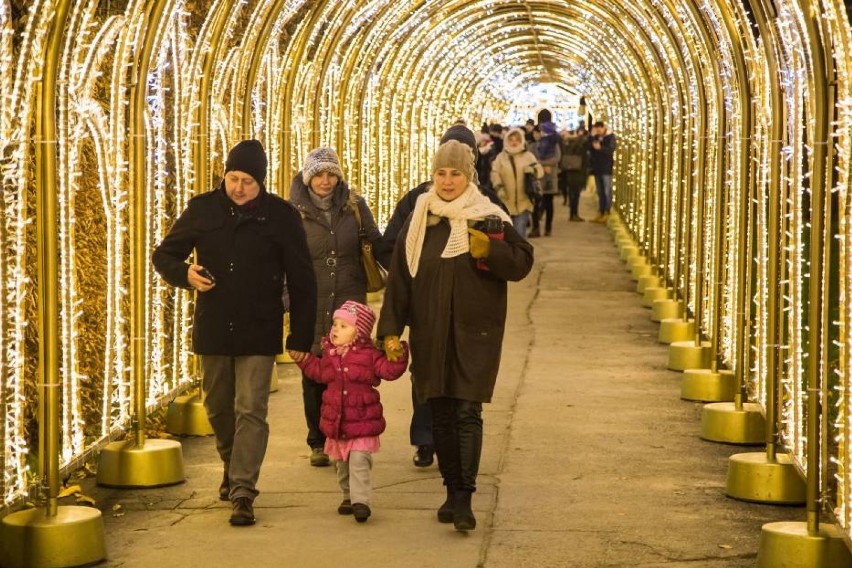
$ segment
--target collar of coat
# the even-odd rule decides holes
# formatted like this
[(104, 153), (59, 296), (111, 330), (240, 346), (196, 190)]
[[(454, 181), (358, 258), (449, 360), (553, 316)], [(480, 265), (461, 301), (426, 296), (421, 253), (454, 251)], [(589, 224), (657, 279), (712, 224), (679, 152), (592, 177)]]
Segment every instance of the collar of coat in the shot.
[[(297, 172), (291, 183), (289, 200), (296, 208), (303, 217), (318, 218), (323, 214), (313, 203), (308, 193), (310, 190), (306, 184), (302, 180), (301, 172)], [(344, 179), (338, 182), (333, 191), (332, 206), (331, 211), (341, 211), (349, 204), (351, 191)]]
[(254, 219), (260, 222), (265, 222), (268, 217), (269, 209), (269, 201), (267, 192), (265, 186), (261, 185), (259, 194), (252, 203), (250, 207), (241, 206), (234, 203), (227, 195), (225, 190), (224, 179), (218, 188), (217, 193), (224, 208), (229, 211), (233, 210), (243, 216), (241, 217)]

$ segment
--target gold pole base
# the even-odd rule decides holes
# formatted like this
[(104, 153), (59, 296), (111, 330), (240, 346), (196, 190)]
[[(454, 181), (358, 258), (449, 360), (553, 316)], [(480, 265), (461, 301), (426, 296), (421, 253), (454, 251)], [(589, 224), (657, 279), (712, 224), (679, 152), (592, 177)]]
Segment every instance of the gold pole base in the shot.
[(632, 271), (633, 268), (637, 266), (649, 266), (647, 257), (640, 253), (639, 255), (633, 257), (626, 263), (627, 265), (626, 267), (627, 271)]
[(683, 319), (684, 309), (682, 300), (669, 299), (656, 300), (652, 303), (651, 310), (651, 321), (660, 322), (666, 319), (673, 319), (678, 318)]
[(110, 443), (101, 451), (97, 476), (98, 485), (121, 488), (134, 488), (157, 487), (177, 484), (185, 480), (181, 445), (177, 441), (157, 439), (146, 439), (142, 447), (136, 446), (133, 440)]
[(762, 528), (757, 560), (757, 568), (852, 568), (852, 555), (843, 540), (841, 532), (835, 525), (821, 524), (818, 532), (810, 535), (805, 522), (776, 522), (764, 524)]
[(662, 287), (649, 287), (644, 289), (642, 307), (651, 308), (656, 300), (666, 300), (671, 299), (672, 291), (670, 288)]
[(654, 275), (648, 274), (650, 275), (640, 276), (637, 281), (637, 285), (636, 290), (638, 294), (643, 295), (646, 288), (660, 287), (661, 283), (659, 277)]
[(277, 365), (274, 364), (272, 370), (270, 380), (270, 393), (278, 392), (279, 388), (279, 381), (278, 376)]
[(165, 427), (166, 432), (174, 435), (197, 436), (208, 436), (214, 434), (201, 398), (198, 394), (177, 396), (168, 406)]
[(647, 259), (642, 259), (646, 262), (643, 264), (634, 264), (631, 268), (631, 280), (638, 281), (642, 277), (651, 275), (653, 268), (651, 265), (647, 264)]
[(627, 246), (636, 246), (636, 243), (630, 235), (626, 233), (615, 238), (615, 243), (619, 253)]
[(671, 370), (679, 371), (683, 371), (687, 369), (707, 369), (711, 367), (710, 354), (711, 356), (711, 345), (709, 341), (704, 341), (697, 345), (694, 340), (675, 342), (670, 344), (667, 368)]
[(55, 516), (48, 516), (44, 508), (23, 510), (6, 516), (2, 520), (2, 531), (0, 565), (6, 568), (32, 567), (49, 568), (90, 565), (98, 562), (106, 558), (106, 553), (103, 520), (99, 510), (92, 507), (70, 506), (59, 506)]
[(607, 220), (607, 225), (610, 230), (614, 230), (618, 228), (623, 226), (623, 222), (617, 214), (611, 214)]
[(668, 318), (661, 321), (658, 337), (658, 343), (669, 344), (676, 342), (686, 341), (695, 337), (695, 324), (694, 320), (686, 320), (679, 318)]
[(734, 400), (736, 388), (736, 382), (733, 372), (729, 370), (722, 370), (714, 372), (709, 369), (686, 369), (683, 374), (683, 379), (681, 387), (681, 399), (691, 401), (714, 402), (730, 402)]
[(769, 462), (765, 452), (733, 454), (729, 459), (726, 494), (730, 497), (744, 501), (769, 504), (800, 505), (806, 503), (806, 483), (799, 474), (787, 453), (777, 453), (774, 461)]
[(276, 355), (275, 359), (275, 363), (281, 364), (294, 363), (293, 359), (289, 355), (286, 351), (280, 354)]
[(629, 263), (630, 259), (639, 255), (639, 251), (638, 247), (634, 244), (629, 244), (621, 247), (619, 255), (622, 260)]
[(737, 410), (735, 404), (730, 402), (720, 402), (705, 405), (702, 410), (700, 438), (708, 441), (742, 445), (762, 445), (765, 441), (765, 420), (762, 414), (760, 405), (753, 403), (744, 403), (741, 410)]

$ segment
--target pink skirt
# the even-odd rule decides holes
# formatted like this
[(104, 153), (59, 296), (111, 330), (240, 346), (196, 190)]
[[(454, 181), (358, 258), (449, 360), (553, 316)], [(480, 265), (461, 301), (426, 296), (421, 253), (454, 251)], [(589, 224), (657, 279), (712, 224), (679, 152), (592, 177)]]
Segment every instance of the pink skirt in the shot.
[(369, 436), (343, 440), (326, 439), (324, 447), (324, 452), (328, 455), (330, 459), (340, 461), (348, 461), (350, 451), (360, 451), (372, 453), (378, 452), (380, 448), (379, 436)]

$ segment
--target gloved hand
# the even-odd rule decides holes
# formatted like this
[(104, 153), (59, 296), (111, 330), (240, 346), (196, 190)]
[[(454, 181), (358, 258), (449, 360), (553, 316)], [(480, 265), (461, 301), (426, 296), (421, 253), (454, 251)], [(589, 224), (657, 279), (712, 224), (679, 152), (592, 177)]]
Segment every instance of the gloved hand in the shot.
[(396, 362), (405, 353), (400, 342), (399, 336), (391, 335), (383, 337), (383, 349), (389, 362)]
[(487, 259), (490, 249), (490, 240), (488, 236), (481, 231), (472, 228), (468, 228), (468, 232), (470, 235), (470, 253), (473, 258), (480, 259)]

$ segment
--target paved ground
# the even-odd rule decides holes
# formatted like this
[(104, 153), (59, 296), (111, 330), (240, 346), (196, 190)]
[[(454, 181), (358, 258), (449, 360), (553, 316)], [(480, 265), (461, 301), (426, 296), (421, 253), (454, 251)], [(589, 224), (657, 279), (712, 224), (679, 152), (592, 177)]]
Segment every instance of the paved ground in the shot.
[[(473, 496), (479, 527), (471, 534), (460, 534), (434, 517), (444, 493), (436, 466), (421, 470), (412, 466), (408, 434), (410, 384), (407, 376), (381, 387), (388, 427), (374, 465), (374, 514), (365, 525), (335, 513), (340, 498), (333, 469), (309, 467), (298, 377), (291, 366), (280, 365), (280, 389), (271, 396), (271, 439), (256, 501), (258, 524), (248, 529), (228, 526), (229, 507), (216, 499), (221, 468), (211, 438), (183, 438), (186, 484), (153, 490), (86, 489), (104, 513), (109, 566), (135, 568), (184, 566), (319, 567), (565, 568), (618, 567), (753, 567), (762, 523), (780, 520), (804, 520), (804, 510), (742, 503), (724, 497), (728, 455), (746, 450), (698, 440), (700, 405), (679, 400), (680, 374), (665, 370), (667, 347), (657, 343), (658, 324), (652, 323), (605, 227), (589, 223), (568, 223), (565, 208), (559, 207), (552, 237), (536, 239), (536, 267), (524, 282), (510, 286), (510, 312), (496, 397), (485, 410), (485, 440), (478, 492)], [(592, 217), (594, 197), (584, 193), (581, 214)]]

